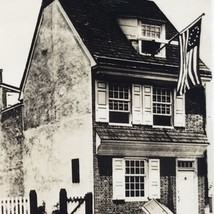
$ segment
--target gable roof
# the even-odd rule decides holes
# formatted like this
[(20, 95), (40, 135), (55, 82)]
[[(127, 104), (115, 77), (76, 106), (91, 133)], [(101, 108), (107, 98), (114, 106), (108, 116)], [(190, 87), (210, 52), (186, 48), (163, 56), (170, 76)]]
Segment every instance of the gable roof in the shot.
[[(178, 32), (175, 28), (154, 2), (147, 0), (58, 0), (70, 20), (87, 48), (99, 65), (110, 65), (119, 67), (124, 66), (139, 68), (141, 71), (144, 65), (163, 65), (164, 67), (168, 67), (175, 70), (174, 73), (178, 74), (179, 60), (179, 47), (174, 45), (169, 45), (166, 47), (170, 51), (170, 55), (165, 58), (145, 56), (138, 54), (126, 37), (120, 28), (116, 18), (127, 16), (125, 17), (133, 17), (143, 19), (149, 19), (165, 23), (170, 30), (166, 31), (166, 39), (170, 39)], [(39, 14), (35, 31), (23, 78), (20, 85), (22, 91), (27, 75), (28, 66), (29, 66), (33, 52), (33, 48), (39, 29), (39, 24), (43, 10), (54, 0), (43, 0)], [(211, 78), (211, 72), (200, 59), (200, 70), (201, 76)], [(161, 68), (163, 73), (166, 69)]]
[[(170, 39), (178, 32), (167, 18), (153, 1), (143, 0), (59, 0), (63, 8), (80, 35), (89, 50), (95, 59), (99, 60), (99, 62), (104, 63), (106, 59), (119, 61), (123, 59), (141, 63), (158, 63), (159, 65), (179, 67), (179, 47), (174, 45), (169, 45), (165, 48), (170, 49), (170, 54), (165, 58), (145, 56), (138, 54), (126, 37), (120, 28), (117, 19), (120, 17), (133, 17), (141, 19), (149, 19), (157, 21), (161, 21), (167, 25), (168, 30), (166, 33), (166, 39)], [(201, 74), (210, 75), (210, 71), (200, 59), (200, 66)]]
[[(74, 0), (60, 0), (61, 4), (83, 40), (91, 53), (96, 58), (105, 57), (134, 60), (142, 61), (155, 61), (149, 57), (145, 57), (138, 54), (132, 46), (120, 28), (117, 22), (117, 18), (124, 16), (137, 17), (145, 18), (160, 19), (167, 22), (167, 19), (161, 11), (157, 7), (154, 2), (145, 0), (100, 0), (82, 0), (78, 1)], [(173, 27), (174, 33), (176, 33), (176, 31)]]

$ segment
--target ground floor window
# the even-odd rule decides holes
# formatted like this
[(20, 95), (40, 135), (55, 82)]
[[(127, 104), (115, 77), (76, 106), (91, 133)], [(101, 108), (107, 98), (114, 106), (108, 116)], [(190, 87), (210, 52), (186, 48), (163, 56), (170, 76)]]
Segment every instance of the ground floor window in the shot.
[(126, 166), (125, 175), (125, 196), (128, 197), (144, 197), (145, 195), (145, 184), (146, 180), (145, 165), (145, 160), (125, 160), (125, 168)]
[(160, 172), (159, 159), (134, 158), (126, 158), (113, 158), (113, 173), (112, 171), (113, 179), (113, 199), (117, 200), (121, 200), (121, 199), (129, 201), (143, 201), (148, 200), (148, 198), (160, 198)]

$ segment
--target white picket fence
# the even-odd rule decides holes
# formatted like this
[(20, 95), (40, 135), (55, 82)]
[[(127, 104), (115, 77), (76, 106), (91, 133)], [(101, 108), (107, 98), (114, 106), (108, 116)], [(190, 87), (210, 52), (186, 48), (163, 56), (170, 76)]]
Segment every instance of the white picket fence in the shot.
[(25, 197), (9, 197), (7, 198), (0, 198), (0, 214), (30, 214), (30, 211), (29, 198)]

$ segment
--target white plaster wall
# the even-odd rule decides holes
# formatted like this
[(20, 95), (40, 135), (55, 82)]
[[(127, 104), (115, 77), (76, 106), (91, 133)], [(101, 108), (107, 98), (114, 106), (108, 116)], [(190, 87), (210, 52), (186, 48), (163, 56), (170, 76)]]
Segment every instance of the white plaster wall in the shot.
[[(28, 192), (33, 189), (38, 193), (38, 205), (41, 205), (44, 200), (48, 211), (54, 210), (54, 206), (59, 200), (59, 192), (61, 188), (66, 188), (69, 197), (76, 196), (83, 196), (88, 192), (93, 192), (93, 178), (92, 142), (91, 127), (88, 121), (91, 121), (90, 116), (84, 116), (80, 118), (66, 119), (56, 124), (42, 126), (38, 128), (29, 130), (25, 132), (25, 147), (23, 163), (24, 163), (25, 175), (25, 192)], [(80, 184), (72, 184), (71, 171), (71, 159), (79, 157), (80, 165)]]

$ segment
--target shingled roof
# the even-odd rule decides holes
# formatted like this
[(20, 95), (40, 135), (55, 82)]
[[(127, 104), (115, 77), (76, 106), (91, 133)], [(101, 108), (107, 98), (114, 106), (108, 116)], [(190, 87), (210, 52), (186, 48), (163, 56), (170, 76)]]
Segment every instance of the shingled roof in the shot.
[(206, 135), (205, 135), (201, 133), (197, 133), (189, 132), (184, 130), (166, 129), (160, 129), (148, 128), (140, 129), (131, 127), (127, 127), (124, 129), (120, 127), (107, 127), (109, 128), (98, 127), (96, 130), (98, 134), (101, 138), (103, 142), (111, 141), (138, 142), (146, 142), (150, 143), (154, 142), (158, 142), (183, 143), (208, 144), (206, 143), (208, 143)]
[(119, 127), (121, 126), (115, 127), (111, 126), (103, 127), (98, 126), (96, 129), (96, 132), (100, 139), (100, 145), (97, 146), (97, 151), (98, 155), (109, 155), (124, 156), (128, 155), (135, 156), (141, 155), (148, 156), (163, 156), (174, 157), (177, 155), (198, 156), (202, 156), (208, 144), (207, 136), (202, 133), (197, 133), (189, 132), (183, 129), (179, 130), (171, 129), (156, 129), (148, 127)]
[[(177, 67), (176, 72), (178, 72), (179, 62), (179, 46), (171, 45), (166, 46), (168, 54), (166, 58), (144, 56), (137, 53), (120, 28), (117, 21), (118, 17), (134, 17), (142, 19), (146, 19), (159, 20), (165, 23), (167, 28), (166, 35), (166, 40), (171, 38), (178, 32), (172, 24), (153, 1), (143, 0), (59, 0), (62, 6), (81, 37), (87, 48), (98, 63), (103, 64), (107, 63), (107, 59), (111, 60), (118, 59), (113, 62), (116, 64), (120, 64), (120, 60), (127, 60), (130, 65), (131, 60), (136, 67), (136, 62), (143, 63), (154, 63), (166, 66)], [(209, 70), (201, 60), (200, 65), (201, 75), (210, 76), (211, 74)]]
[[(137, 53), (120, 28), (116, 18), (127, 16), (125, 17), (132, 17), (144, 19), (160, 20), (166, 24), (167, 31), (166, 32), (166, 40), (171, 38), (178, 32), (172, 24), (153, 1), (145, 0), (59, 0), (62, 7), (71, 21), (81, 38), (98, 65), (110, 65), (113, 67), (133, 68), (141, 70), (145, 70), (146, 66), (156, 65), (160, 72), (178, 74), (179, 60), (179, 50), (178, 46), (172, 45), (168, 45), (166, 48), (168, 54), (166, 58), (144, 56)], [(20, 86), (21, 90), (23, 88), (31, 55), (35, 41), (40, 21), (44, 9), (51, 4), (55, 0), (43, 0), (32, 42), (30, 51), (26, 65), (24, 74)], [(211, 72), (200, 59), (200, 75), (207, 78), (211, 78)]]

